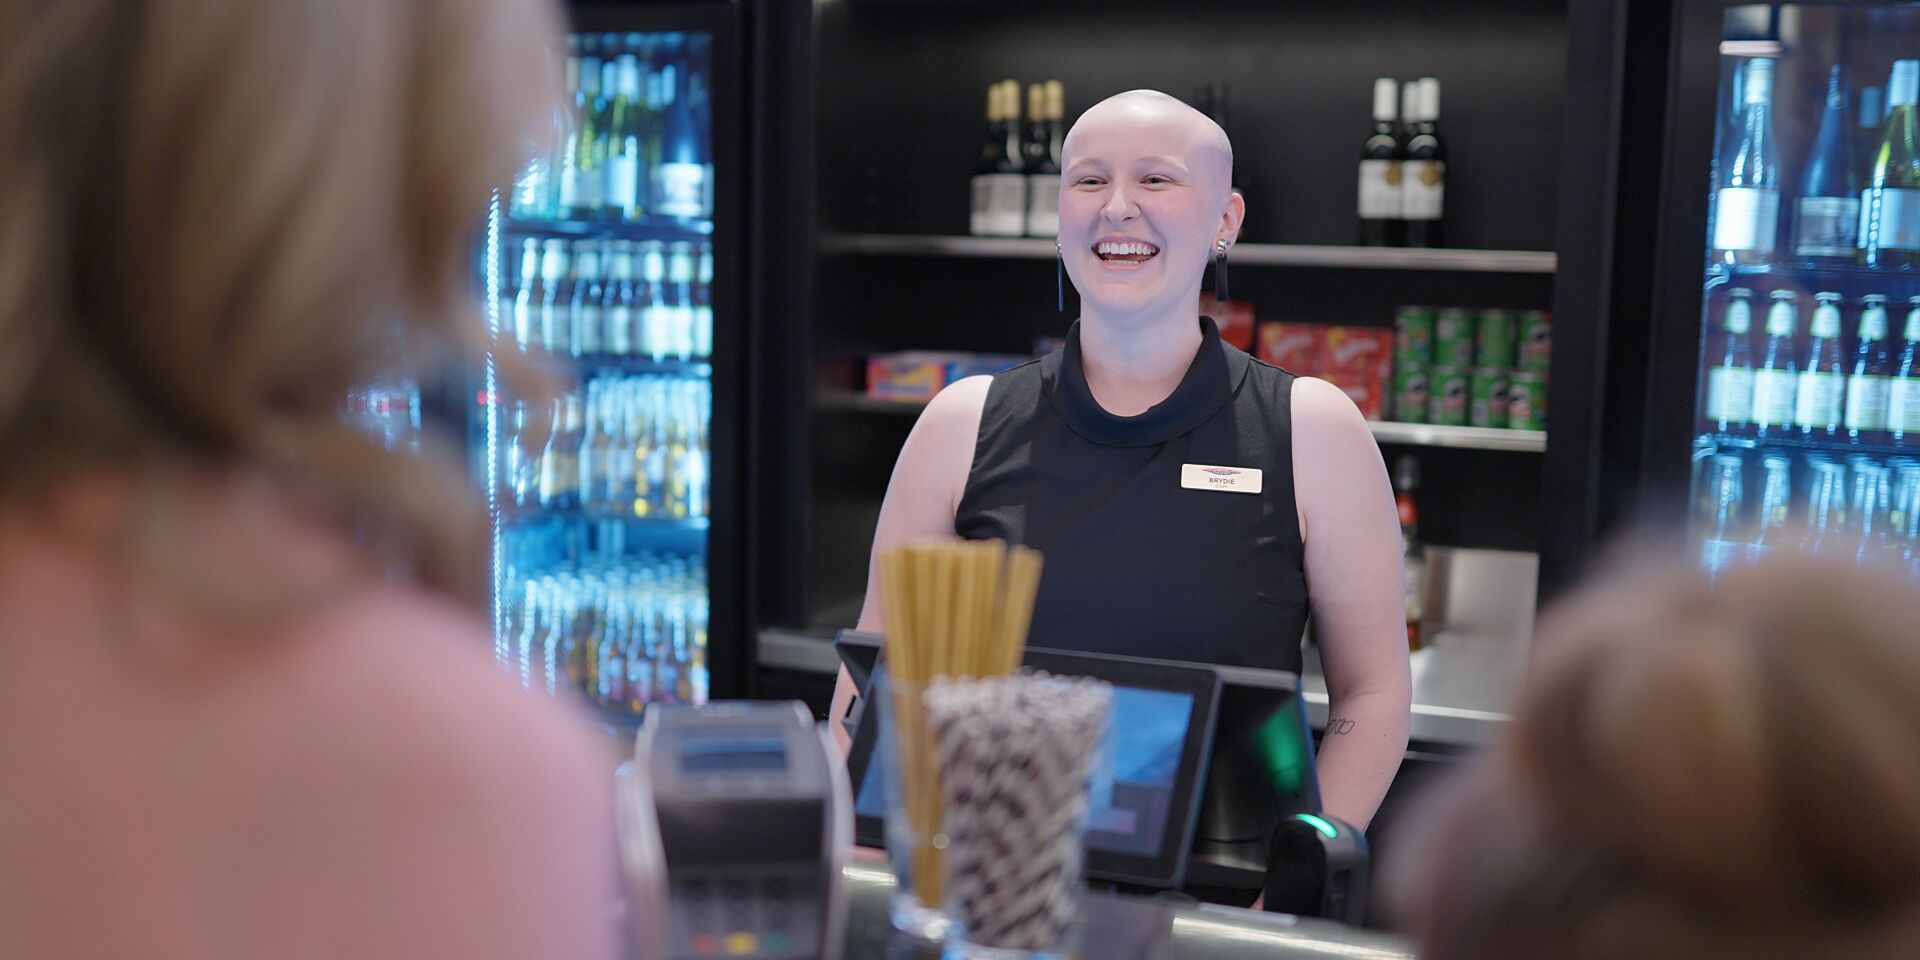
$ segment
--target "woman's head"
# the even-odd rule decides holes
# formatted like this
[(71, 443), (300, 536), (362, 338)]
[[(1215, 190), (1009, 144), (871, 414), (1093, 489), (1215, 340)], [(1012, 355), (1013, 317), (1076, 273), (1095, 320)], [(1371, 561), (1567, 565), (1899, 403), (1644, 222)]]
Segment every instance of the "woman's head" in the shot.
[(1427, 960), (1549, 956), (1578, 960), (1910, 958), (1920, 935), (1920, 597), (1902, 578), (1794, 558), (1731, 572), (1711, 588), (1691, 570), (1658, 569), (1592, 589), (1543, 623), (1533, 675), (1507, 738), (1440, 803), (1399, 892)]
[(0, 231), (0, 447), (8, 452), (0, 499), (17, 505), (82, 472), (106, 466), (140, 475), (162, 464), (270, 473), (334, 519), (390, 514), (374, 526), (401, 541), (398, 557), (443, 588), (452, 587), (460, 480), (379, 450), (344, 427), (337, 412), (349, 388), (424, 358), (459, 363), (484, 339), (468, 286), (473, 236), (493, 185), (505, 182), (548, 125), (558, 79), (548, 58), (558, 33), (554, 10), (540, 0), (0, 0)]
[(1096, 104), (1076, 121), (1064, 142), (1059, 237), (1064, 263), (1089, 315), (1112, 319), (1155, 319), (1172, 314), (1192, 316), (1204, 268), (1222, 240), (1233, 243), (1244, 214), (1244, 202), (1231, 191), (1232, 151), (1225, 133), (1210, 119), (1175, 98), (1153, 91), (1139, 90), (1121, 94)]

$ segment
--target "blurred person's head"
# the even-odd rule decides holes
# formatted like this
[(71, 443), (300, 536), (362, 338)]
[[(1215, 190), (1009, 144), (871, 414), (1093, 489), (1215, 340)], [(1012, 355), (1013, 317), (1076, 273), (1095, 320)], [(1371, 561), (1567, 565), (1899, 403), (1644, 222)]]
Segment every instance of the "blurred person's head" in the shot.
[[(424, 584), (473, 601), (483, 586), (484, 542), (472, 495), (451, 461), (392, 453), (342, 421), (341, 403), (354, 386), (413, 371), (421, 361), (458, 366), (485, 344), (484, 326), (469, 288), (473, 242), (493, 187), (506, 182), (548, 128), (557, 93), (557, 14), (542, 0), (0, 0), (0, 343), (0, 508), (33, 508), (77, 477), (104, 472), (132, 478), (150, 512), (163, 516), (182, 476), (236, 478), (293, 512), (354, 534), (368, 565), (407, 567)], [(179, 566), (192, 565), (193, 531), (177, 525), (149, 547)], [(234, 565), (272, 563), (271, 549)], [(236, 571), (202, 571), (211, 582)]]
[(1920, 952), (1920, 594), (1902, 576), (1791, 557), (1728, 572), (1712, 587), (1694, 570), (1653, 564), (1584, 592), (1543, 620), (1527, 689), (1504, 738), (1428, 811), (1396, 894), (1425, 960), (1532, 958), (1631, 960), (1893, 960)]

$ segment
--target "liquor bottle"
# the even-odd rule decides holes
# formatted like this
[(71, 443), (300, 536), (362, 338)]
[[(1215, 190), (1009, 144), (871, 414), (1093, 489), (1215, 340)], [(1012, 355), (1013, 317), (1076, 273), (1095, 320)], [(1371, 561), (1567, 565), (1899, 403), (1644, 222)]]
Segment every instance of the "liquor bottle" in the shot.
[(1889, 388), (1888, 411), (1888, 428), (1894, 445), (1904, 447), (1920, 447), (1920, 295), (1909, 299), (1909, 309), (1904, 326), (1902, 343)]
[(698, 358), (710, 358), (713, 351), (713, 319), (712, 288), (714, 264), (712, 243), (704, 243), (700, 248), (696, 280), (692, 292), (693, 328), (693, 355)]
[(636, 344), (636, 352), (658, 362), (666, 357), (672, 345), (672, 317), (665, 290), (666, 270), (665, 244), (659, 241), (646, 241), (641, 245), (640, 262), (641, 284), (637, 292), (638, 324), (639, 335)]
[(1412, 247), (1437, 247), (1442, 245), (1442, 233), (1446, 171), (1446, 148), (1438, 130), (1440, 111), (1440, 84), (1436, 78), (1423, 78), (1417, 81), (1417, 92), (1413, 99), (1418, 114), (1410, 118), (1414, 130), (1406, 142), (1401, 181), (1402, 213), (1405, 245)]
[(1723, 316), (1720, 347), (1716, 352), (1716, 364), (1708, 370), (1705, 407), (1706, 430), (1721, 434), (1733, 435), (1751, 432), (1754, 375), (1751, 342), (1751, 290), (1744, 288), (1731, 288)]
[(975, 166), (971, 184), (972, 215), (969, 230), (976, 235), (1019, 236), (1025, 229), (1026, 189), (1019, 149), (1018, 81), (1007, 80), (989, 87), (988, 130)]
[(1401, 180), (1404, 145), (1398, 131), (1396, 109), (1397, 85), (1395, 79), (1382, 77), (1374, 82), (1373, 105), (1373, 131), (1363, 144), (1359, 166), (1358, 208), (1360, 244), (1368, 246), (1398, 245), (1402, 241), (1401, 202)]
[(1920, 266), (1920, 149), (1916, 149), (1916, 92), (1920, 92), (1920, 60), (1896, 60), (1887, 87), (1887, 119), (1883, 135), (1874, 155), (1870, 176), (1862, 198), (1860, 237), (1860, 262), (1873, 268), (1904, 269)]
[(1774, 60), (1756, 57), (1747, 63), (1738, 133), (1716, 189), (1712, 250), (1714, 261), (1730, 264), (1768, 263), (1773, 257), (1777, 240), (1780, 193), (1779, 167), (1771, 117)]
[(640, 114), (646, 109), (641, 97), (640, 65), (634, 54), (622, 54), (617, 61), (617, 86), (609, 113), (609, 148), (606, 172), (606, 206), (612, 218), (630, 221), (637, 220), (643, 215), (641, 183), (646, 176), (642, 163), (644, 124)]
[(1423, 644), (1423, 615), (1427, 576), (1425, 548), (1418, 539), (1418, 513), (1414, 495), (1419, 483), (1418, 461), (1404, 453), (1395, 463), (1393, 478), (1396, 491), (1396, 503), (1403, 539), (1404, 599), (1408, 644), (1410, 650), (1418, 650)]
[(598, 486), (595, 479), (604, 473), (604, 458), (607, 454), (607, 436), (602, 427), (600, 412), (604, 404), (609, 382), (598, 379), (587, 381), (583, 415), (583, 437), (577, 456), (575, 503), (583, 510), (590, 512), (598, 507)]
[(530, 348), (534, 342), (538, 327), (538, 306), (543, 300), (540, 241), (536, 238), (527, 238), (523, 241), (519, 283), (512, 310), (512, 331), (516, 344), (523, 350)]
[(1024, 145), (1027, 199), (1025, 232), (1028, 236), (1053, 237), (1058, 233), (1059, 221), (1058, 217), (1061, 170), (1057, 144), (1051, 136), (1051, 128), (1054, 123), (1048, 91), (1049, 84), (1033, 84), (1028, 87), (1028, 134)]
[(695, 324), (692, 288), (695, 270), (694, 252), (692, 244), (685, 242), (674, 242), (670, 248), (667, 262), (666, 305), (670, 335), (669, 352), (674, 358), (684, 361), (691, 359), (694, 352)]
[(538, 321), (533, 332), (535, 346), (551, 352), (562, 348), (567, 335), (568, 321), (567, 312), (571, 298), (563, 294), (568, 271), (566, 241), (559, 239), (549, 239), (545, 242), (541, 271), (541, 289), (538, 310)]
[(1871, 294), (1864, 297), (1858, 328), (1858, 341), (1847, 385), (1845, 412), (1845, 427), (1849, 442), (1876, 444), (1887, 441), (1887, 415), (1893, 361), (1887, 341), (1888, 321), (1885, 295)]
[(1762, 438), (1777, 438), (1786, 435), (1796, 410), (1797, 367), (1793, 353), (1793, 340), (1797, 325), (1796, 297), (1792, 290), (1774, 290), (1765, 325), (1766, 338), (1761, 353), (1761, 360), (1753, 375), (1754, 390), (1751, 411), (1755, 436)]
[(610, 266), (601, 304), (601, 315), (604, 332), (602, 338), (604, 352), (614, 355), (630, 355), (636, 352), (636, 293), (633, 281), (633, 257), (631, 244), (627, 241), (613, 241), (609, 247)]
[(1837, 64), (1830, 69), (1824, 113), (1802, 178), (1800, 199), (1796, 200), (1793, 255), (1813, 264), (1851, 261), (1856, 257), (1860, 201), (1850, 140), (1846, 122), (1847, 102), (1843, 68)]
[(600, 63), (592, 39), (580, 42), (580, 55), (569, 59), (567, 81), (571, 98), (571, 108), (566, 110), (568, 121), (568, 137), (560, 146), (558, 162), (558, 185), (555, 215), (561, 217), (577, 216), (588, 206), (588, 189), (581, 165), (593, 137), (592, 120), (594, 96), (600, 72)]
[(575, 242), (576, 276), (570, 308), (571, 332), (569, 339), (569, 352), (574, 356), (594, 356), (604, 352), (604, 327), (601, 306), (605, 293), (600, 277), (600, 260), (597, 242), (581, 240)]
[(1831, 441), (1841, 436), (1843, 399), (1846, 392), (1841, 355), (1842, 318), (1840, 308), (1841, 294), (1834, 292), (1819, 292), (1811, 319), (1809, 339), (1796, 390), (1794, 424), (1800, 437), (1808, 440)]
[(1789, 524), (1792, 493), (1790, 457), (1780, 453), (1767, 453), (1762, 456), (1762, 488), (1756, 534), (1748, 556), (1757, 560), (1776, 550), (1791, 544), (1794, 534)]
[(654, 211), (663, 216), (685, 219), (701, 219), (705, 217), (706, 181), (711, 175), (684, 81), (676, 78), (661, 137), (661, 157), (653, 170), (654, 180), (651, 200)]

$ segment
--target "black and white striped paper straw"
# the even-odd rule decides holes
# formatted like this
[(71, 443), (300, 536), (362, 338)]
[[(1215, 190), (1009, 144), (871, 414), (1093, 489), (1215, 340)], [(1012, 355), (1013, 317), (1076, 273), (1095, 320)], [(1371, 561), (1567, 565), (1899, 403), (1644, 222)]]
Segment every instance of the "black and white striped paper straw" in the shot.
[(948, 884), (946, 905), (970, 942), (989, 947), (1037, 951), (1055, 948), (1076, 918), (1083, 852), (1081, 832), (1087, 807), (1088, 779), (1108, 722), (1112, 697), (1110, 685), (1096, 680), (1023, 674), (976, 680), (936, 680), (923, 697), (935, 743), (946, 818)]

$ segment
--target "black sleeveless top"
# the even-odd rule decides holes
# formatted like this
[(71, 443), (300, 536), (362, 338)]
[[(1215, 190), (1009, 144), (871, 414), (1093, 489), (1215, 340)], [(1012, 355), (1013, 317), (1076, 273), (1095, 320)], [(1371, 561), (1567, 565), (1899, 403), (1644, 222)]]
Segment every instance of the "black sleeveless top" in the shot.
[[(1114, 416), (1099, 406), (1084, 379), (1077, 322), (1059, 351), (996, 375), (987, 395), (970, 473), (955, 518), (956, 532), (969, 539), (999, 538), (1042, 550), (1045, 560), (1029, 641), (1034, 646), (1297, 671), (1301, 668), (1300, 641), (1309, 605), (1292, 470), (1290, 391), (1294, 375), (1223, 343), (1211, 319), (1200, 317), (1204, 342), (1174, 394), (1137, 417)], [(1228, 492), (1223, 485), (1248, 485), (1259, 470), (1260, 493)]]

